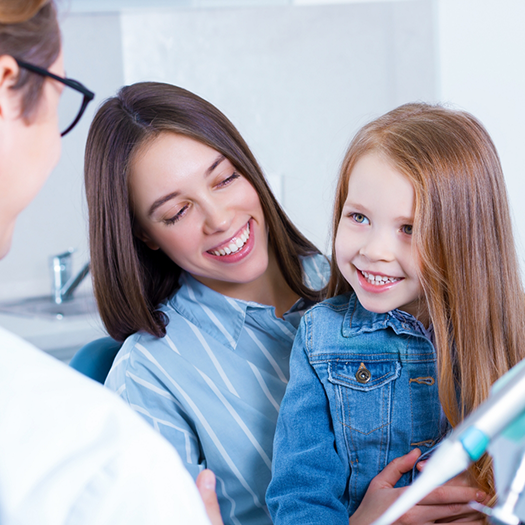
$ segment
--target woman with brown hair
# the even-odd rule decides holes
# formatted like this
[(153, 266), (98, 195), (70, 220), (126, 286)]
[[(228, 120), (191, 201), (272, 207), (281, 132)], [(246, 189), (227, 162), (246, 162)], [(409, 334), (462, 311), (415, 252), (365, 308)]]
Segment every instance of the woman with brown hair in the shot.
[[(525, 305), (503, 173), (494, 144), (482, 124), (468, 113), (425, 104), (406, 104), (364, 126), (350, 144), (342, 166), (336, 194), (333, 224), (332, 274), (328, 287), (328, 300), (313, 307), (302, 320), (291, 358), (291, 380), (282, 404), (276, 433), (274, 457), (280, 468), (276, 468), (266, 497), (275, 523), (372, 523), (413, 478), (412, 469), (423, 449), (428, 455), (439, 440), (487, 398), (492, 384), (525, 357)], [(443, 506), (418, 513), (423, 522), (481, 521), (464, 500), (463, 487), (458, 486), (455, 510)], [(478, 501), (495, 496), (490, 459), (485, 455), (465, 474), (451, 484), (479, 486)]]
[(248, 146), (228, 119), (214, 106), (184, 89), (161, 83), (141, 83), (122, 88), (117, 96), (106, 101), (99, 110), (89, 132), (85, 164), (86, 191), (89, 209), (92, 273), (100, 314), (111, 337), (125, 342), (105, 383), (141, 414), (174, 445), (194, 478), (205, 466), (217, 473), (217, 491), (225, 523), (271, 523), (263, 499), (270, 476), (273, 435), (280, 402), (288, 380), (288, 357), (301, 314), (321, 297), (320, 289), (327, 283), (328, 263), (315, 247), (294, 227), (277, 202)]
[[(125, 405), (108, 391), (0, 327), (0, 522), (4, 525), (126, 524), (131, 525), (187, 523), (204, 525), (209, 523), (192, 481), (171, 446)], [(1, 0), (0, 5), (0, 259), (9, 251), (16, 219), (37, 193), (60, 157), (60, 137), (75, 125), (93, 94), (78, 82), (64, 77), (60, 32), (53, 0)], [(75, 89), (83, 95), (83, 102), (64, 128), (59, 129), (58, 104), (63, 89)], [(208, 472), (200, 480), (208, 503), (213, 504), (213, 477)], [(214, 523), (221, 523), (216, 514)]]

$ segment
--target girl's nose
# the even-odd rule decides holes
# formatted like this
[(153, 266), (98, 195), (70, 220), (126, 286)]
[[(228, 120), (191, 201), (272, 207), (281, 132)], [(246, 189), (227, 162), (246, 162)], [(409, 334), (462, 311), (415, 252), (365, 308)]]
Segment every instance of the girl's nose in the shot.
[(377, 231), (369, 234), (363, 243), (358, 253), (371, 261), (392, 261), (395, 257), (392, 244), (392, 239), (387, 235)]

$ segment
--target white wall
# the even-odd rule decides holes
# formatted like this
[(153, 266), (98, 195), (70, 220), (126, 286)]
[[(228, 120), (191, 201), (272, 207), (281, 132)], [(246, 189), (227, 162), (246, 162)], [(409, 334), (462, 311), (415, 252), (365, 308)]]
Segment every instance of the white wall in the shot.
[(509, 191), (522, 269), (525, 270), (525, 207), (523, 203), (525, 195), (525, 170), (523, 156), (525, 141), (525, 2), (518, 0), (437, 0), (437, 15), (439, 50), (439, 98), (472, 113), (483, 122), (493, 139), (500, 155)]
[(75, 129), (63, 139), (61, 160), (39, 195), (19, 217), (15, 231), (12, 248), (7, 257), (0, 261), (0, 299), (50, 293), (51, 285), (48, 257), (63, 252), (70, 247), (78, 248), (74, 269), (79, 269), (88, 259), (86, 207), (83, 195), (83, 155), (88, 128), (97, 107), (102, 100), (113, 94), (123, 81), (120, 23), (119, 15), (115, 13), (101, 14), (64, 14), (61, 21), (65, 55), (66, 76), (79, 80), (96, 93), (96, 97)]
[(282, 176), (284, 207), (300, 229), (322, 249), (327, 249), (335, 179), (347, 144), (358, 127), (368, 120), (404, 102), (416, 99), (433, 100), (435, 95), (435, 68), (432, 5), (429, 0), (298, 7), (287, 6), (217, 9), (157, 10), (123, 13), (122, 25), (125, 81), (157, 80), (176, 84), (195, 92), (216, 105), (233, 121), (247, 141), (267, 174)]
[[(94, 90), (98, 96), (75, 131), (63, 140), (63, 158), (42, 192), (19, 219), (11, 252), (0, 264), (0, 298), (49, 292), (48, 257), (71, 246), (80, 248), (77, 268), (88, 258), (86, 217), (82, 186), (82, 156), (88, 125), (97, 106), (124, 83), (148, 79), (174, 82), (199, 93), (223, 110), (240, 129), (268, 174), (283, 176), (283, 199), (287, 211), (304, 232), (322, 248), (326, 249), (334, 179), (345, 147), (356, 129), (369, 119), (405, 101), (417, 99), (447, 101), (471, 111), (483, 121), (496, 142), (506, 174), (523, 260), (525, 237), (525, 207), (521, 203), (524, 187), (521, 157), (525, 116), (525, 33), (521, 25), (525, 17), (525, 3), (517, 0), (413, 0), (388, 2), (325, 0), (326, 5), (297, 5), (307, 0), (266, 0), (267, 6), (189, 9), (144, 9), (119, 13), (71, 13), (63, 21), (67, 73)], [(192, 2), (207, 7), (210, 2)], [(264, 0), (249, 0), (252, 5)]]

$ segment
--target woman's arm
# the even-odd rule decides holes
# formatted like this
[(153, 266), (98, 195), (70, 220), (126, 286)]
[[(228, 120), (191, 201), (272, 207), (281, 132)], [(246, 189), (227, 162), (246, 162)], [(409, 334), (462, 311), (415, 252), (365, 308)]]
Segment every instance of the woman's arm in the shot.
[(324, 389), (317, 375), (308, 360), (305, 350), (305, 323), (303, 318), (293, 346), (290, 364), (290, 380), (280, 410), (274, 444), (272, 468), (272, 480), (268, 489), (266, 500), (275, 525), (292, 524), (347, 524), (348, 516), (346, 506), (341, 502), (349, 475), (335, 448), (335, 440), (328, 402)]
[(175, 389), (170, 389), (171, 384), (167, 377), (163, 375), (163, 369), (153, 361), (146, 359), (142, 354), (132, 353), (130, 357), (117, 362), (110, 372), (106, 381), (106, 386), (113, 390), (165, 438), (177, 451), (184, 465), (194, 479), (206, 467), (199, 440), (191, 418), (186, 412), (178, 398)]

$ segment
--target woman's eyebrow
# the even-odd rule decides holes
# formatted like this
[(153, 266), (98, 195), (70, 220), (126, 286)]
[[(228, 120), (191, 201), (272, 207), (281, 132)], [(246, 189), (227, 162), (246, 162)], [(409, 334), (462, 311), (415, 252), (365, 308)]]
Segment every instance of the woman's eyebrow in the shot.
[(155, 210), (161, 206), (166, 202), (178, 196), (180, 192), (179, 191), (175, 191), (158, 199), (152, 204), (147, 213), (147, 217), (151, 217)]
[(219, 154), (218, 156), (208, 169), (206, 170), (205, 175), (206, 176), (212, 173), (220, 163), (224, 161), (226, 158), (223, 154)]
[[(159, 198), (155, 201), (150, 207), (147, 214), (148, 217), (151, 217), (155, 210), (170, 200), (178, 196), (180, 192), (176, 191)], [(213, 172), (219, 164), (227, 158), (223, 154), (219, 154), (215, 160), (206, 170), (204, 175), (207, 176)]]

